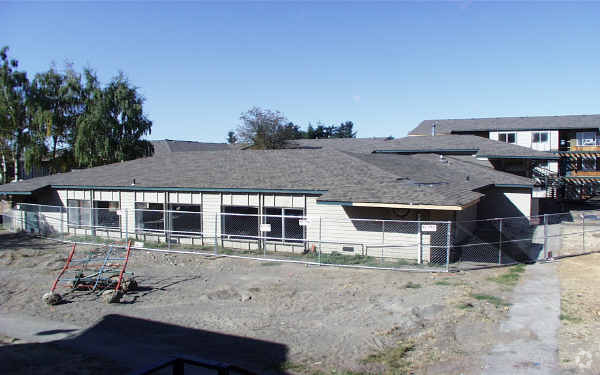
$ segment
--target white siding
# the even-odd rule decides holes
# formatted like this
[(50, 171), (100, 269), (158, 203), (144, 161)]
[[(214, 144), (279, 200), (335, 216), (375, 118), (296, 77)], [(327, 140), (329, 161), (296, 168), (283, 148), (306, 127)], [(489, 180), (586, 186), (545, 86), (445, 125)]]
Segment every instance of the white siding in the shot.
[[(541, 151), (557, 151), (559, 147), (559, 137), (558, 130), (538, 130), (534, 131), (491, 131), (489, 134), (489, 138), (493, 140), (499, 140), (498, 133), (516, 133), (516, 145), (530, 148)], [(532, 143), (533, 135), (536, 132), (544, 132), (548, 133), (548, 141), (543, 143)]]

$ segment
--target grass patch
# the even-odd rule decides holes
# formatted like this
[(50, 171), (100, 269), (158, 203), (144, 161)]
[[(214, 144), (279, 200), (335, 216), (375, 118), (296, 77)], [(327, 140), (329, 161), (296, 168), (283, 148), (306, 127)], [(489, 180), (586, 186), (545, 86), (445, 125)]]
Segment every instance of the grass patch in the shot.
[(515, 286), (518, 282), (525, 271), (525, 264), (520, 264), (509, 268), (507, 272), (503, 274), (496, 277), (491, 277), (487, 280), (493, 281), (502, 285), (509, 286)]
[(503, 300), (502, 298), (495, 296), (484, 294), (471, 294), (471, 297), (477, 300), (484, 301), (493, 304), (497, 307), (504, 306), (510, 306), (511, 304)]
[(583, 320), (582, 319), (571, 314), (564, 312), (559, 315), (559, 319), (562, 321), (565, 321), (573, 323), (579, 323)]
[(433, 283), (436, 285), (444, 286), (448, 286), (452, 285), (451, 283), (446, 280), (440, 280)]
[(411, 281), (410, 281), (404, 285), (404, 288), (413, 289), (417, 289), (422, 287), (421, 284), (415, 283), (414, 283)]
[(385, 349), (380, 352), (373, 354), (371, 354), (361, 361), (362, 363), (367, 364), (372, 363), (385, 365), (387, 370), (385, 374), (407, 374), (410, 372), (411, 362), (406, 358), (408, 353), (415, 349), (415, 344), (412, 342), (399, 342), (396, 346)]

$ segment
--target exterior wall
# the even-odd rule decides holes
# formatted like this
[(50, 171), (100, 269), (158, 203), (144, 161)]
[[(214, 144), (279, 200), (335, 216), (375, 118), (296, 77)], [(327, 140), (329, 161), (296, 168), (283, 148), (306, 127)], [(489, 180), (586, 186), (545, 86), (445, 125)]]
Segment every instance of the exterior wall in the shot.
[[(528, 131), (522, 130), (524, 131), (490, 131), (489, 138), (496, 141), (500, 138), (497, 136), (501, 133), (516, 133), (516, 140), (515, 144), (521, 146), (531, 148), (540, 151), (558, 151), (559, 147), (559, 130), (542, 130)], [(532, 143), (533, 133), (537, 132), (548, 132), (548, 141), (543, 143)]]
[(527, 188), (500, 188), (497, 187), (486, 190), (485, 195), (480, 201), (478, 208), (478, 219), (527, 216), (531, 216), (532, 210), (532, 206), (531, 189)]
[[(59, 206), (55, 211), (47, 209), (34, 213), (40, 220), (40, 229), (49, 232), (64, 232), (78, 236), (98, 236), (148, 242), (145, 246), (157, 246), (156, 242), (165, 243), (191, 244), (211, 247), (215, 245), (215, 233), (218, 246), (248, 250), (264, 249), (270, 252), (290, 252), (299, 253), (316, 249), (320, 246), (323, 253), (337, 252), (346, 255), (360, 255), (427, 262), (432, 258), (432, 254), (446, 245), (447, 227), (444, 223), (436, 225), (440, 233), (428, 232), (418, 221), (448, 221), (457, 218), (464, 220), (475, 216), (475, 205), (457, 216), (454, 211), (414, 210), (317, 204), (318, 195), (286, 194), (252, 194), (209, 192), (176, 192), (107, 190), (60, 189), (39, 197), (38, 201), (45, 200)], [(222, 207), (227, 205), (254, 206), (261, 212), (263, 207), (275, 207), (303, 209), (306, 217), (305, 242), (295, 243), (264, 239), (239, 240), (225, 237), (221, 234), (222, 224), (220, 215)], [(161, 232), (151, 233), (136, 227), (135, 202), (158, 203), (200, 204), (202, 214), (202, 234), (187, 236), (168, 236)], [(97, 227), (69, 225), (67, 204), (70, 199), (89, 200), (93, 207), (93, 201), (108, 201), (119, 202), (120, 222), (118, 229), (108, 230)], [(437, 250), (430, 246), (438, 246)]]

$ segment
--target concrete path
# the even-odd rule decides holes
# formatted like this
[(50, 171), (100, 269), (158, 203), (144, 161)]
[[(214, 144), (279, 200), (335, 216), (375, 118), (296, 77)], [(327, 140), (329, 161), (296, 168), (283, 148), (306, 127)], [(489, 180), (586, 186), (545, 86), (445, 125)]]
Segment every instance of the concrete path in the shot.
[(513, 304), (510, 311), (508, 320), (501, 325), (498, 337), (498, 342), (485, 359), (485, 365), (482, 370), (482, 374), (559, 374), (560, 370), (558, 355), (558, 331), (560, 324), (559, 316), (560, 312), (560, 286), (555, 263), (527, 265), (523, 281), (515, 288)]
[(81, 328), (70, 324), (47, 320), (37, 317), (32, 317), (22, 314), (14, 314), (0, 313), (0, 334), (8, 337), (15, 338), (28, 342), (44, 343), (64, 339), (74, 335), (80, 332)]

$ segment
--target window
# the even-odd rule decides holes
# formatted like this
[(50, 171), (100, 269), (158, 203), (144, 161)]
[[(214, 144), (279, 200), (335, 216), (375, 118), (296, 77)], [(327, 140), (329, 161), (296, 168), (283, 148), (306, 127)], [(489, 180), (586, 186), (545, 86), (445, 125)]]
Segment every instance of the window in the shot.
[(548, 141), (548, 132), (536, 132), (532, 133), (532, 143), (547, 143)]
[(577, 146), (595, 146), (599, 144), (598, 139), (597, 141), (598, 136), (597, 136), (596, 132), (578, 132), (576, 133), (577, 141)]
[(119, 202), (113, 201), (94, 201), (94, 215), (95, 225), (100, 227), (111, 228), (120, 228), (120, 216), (118, 215), (119, 207)]
[(297, 242), (304, 238), (304, 229), (299, 222), (303, 217), (305, 212), (301, 209), (279, 208), (264, 208), (263, 212), (265, 216), (264, 222), (271, 225), (271, 231), (264, 235), (270, 240), (279, 240), (289, 242)]
[(222, 206), (222, 234), (227, 237), (233, 238), (250, 239), (258, 237), (258, 227), (259, 225), (258, 208), (245, 206)]
[(164, 204), (137, 202), (135, 205), (136, 230), (144, 232), (160, 232), (164, 231)]
[(516, 133), (499, 133), (498, 136), (498, 140), (502, 142), (509, 143), (516, 143)]
[(179, 235), (189, 235), (200, 234), (202, 230), (202, 224), (201, 205), (169, 204), (168, 220), (172, 234)]
[(80, 200), (68, 199), (67, 204), (68, 225), (79, 227), (90, 227), (90, 218), (91, 214), (90, 209), (90, 200)]
[(583, 171), (587, 171), (596, 170), (596, 162), (595, 158), (583, 158), (582, 161), (581, 166), (581, 170)]

